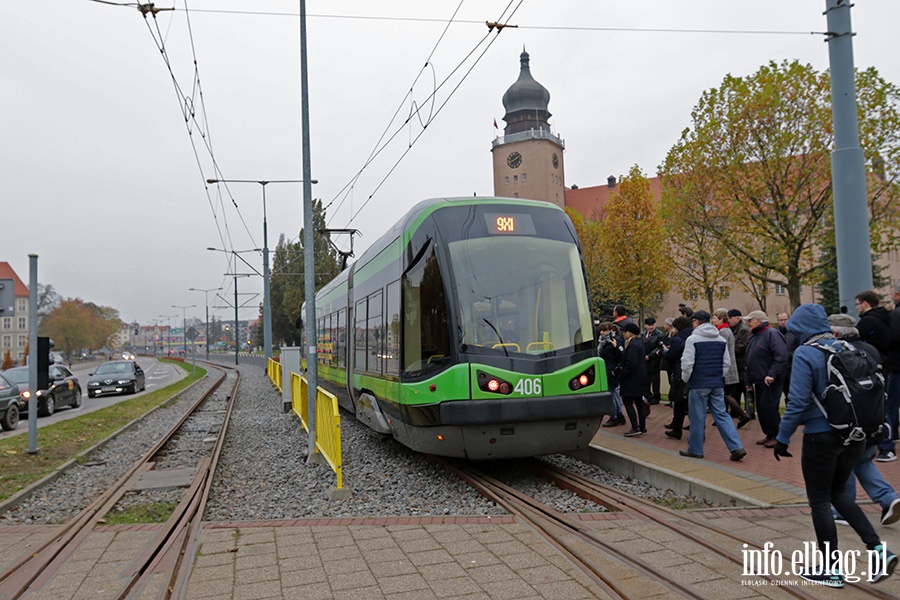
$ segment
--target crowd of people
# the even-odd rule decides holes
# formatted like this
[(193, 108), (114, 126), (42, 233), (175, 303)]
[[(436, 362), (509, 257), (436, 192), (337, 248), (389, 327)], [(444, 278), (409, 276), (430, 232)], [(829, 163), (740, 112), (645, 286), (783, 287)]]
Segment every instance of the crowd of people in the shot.
[[(850, 525), (875, 558), (874, 582), (892, 574), (899, 557), (882, 545), (871, 523), (855, 501), (857, 480), (870, 498), (881, 506), (881, 525), (888, 525), (900, 520), (900, 496), (885, 480), (876, 464), (895, 462), (900, 416), (900, 283), (892, 288), (893, 311), (886, 310), (875, 291), (863, 291), (855, 297), (858, 319), (844, 312), (828, 316), (821, 304), (804, 304), (793, 313), (779, 312), (773, 325), (764, 311), (754, 310), (745, 315), (738, 309), (720, 309), (711, 313), (681, 305), (678, 316), (665, 319), (661, 330), (654, 317), (645, 318), (643, 332), (623, 305), (615, 307), (612, 321), (595, 320), (600, 357), (604, 359), (615, 408), (603, 427), (628, 426), (625, 437), (645, 435), (650, 408), (661, 403), (661, 373), (668, 374), (667, 406), (672, 408), (672, 420), (665, 424), (665, 435), (679, 441), (689, 431), (686, 448), (680, 450), (681, 457), (703, 459), (708, 414), (735, 462), (748, 455), (737, 432), (755, 418), (763, 435), (754, 443), (773, 452), (776, 460), (792, 456), (788, 448), (793, 434), (803, 425), (801, 464), (818, 545), (824, 556), (837, 552), (837, 524)], [(886, 379), (885, 414), (881, 433), (863, 440), (845, 441), (834, 432), (820, 403), (828, 386), (827, 358), (810, 343), (830, 345), (840, 340), (875, 358)], [(803, 573), (803, 579), (833, 587), (843, 587), (843, 577), (833, 562), (822, 571)]]

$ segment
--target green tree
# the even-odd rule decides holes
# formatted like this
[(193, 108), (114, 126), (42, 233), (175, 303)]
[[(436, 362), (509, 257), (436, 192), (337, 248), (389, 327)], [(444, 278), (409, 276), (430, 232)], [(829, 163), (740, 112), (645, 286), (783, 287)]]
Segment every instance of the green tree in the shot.
[(667, 244), (663, 243), (665, 232), (658, 205), (651, 194), (649, 181), (636, 164), (622, 180), (609, 199), (598, 246), (606, 266), (606, 280), (612, 297), (623, 298), (628, 306), (637, 308), (641, 318), (647, 313), (655, 312), (661, 304), (663, 294), (668, 287), (667, 272), (670, 266)]
[[(816, 284), (822, 279), (830, 259), (820, 251), (833, 243), (833, 208), (830, 161), (833, 139), (829, 76), (806, 65), (786, 61), (780, 64), (772, 62), (745, 78), (726, 76), (720, 87), (705, 91), (692, 113), (692, 124), (668, 153), (660, 174), (671, 188), (673, 209), (690, 211), (695, 203), (704, 203), (705, 230), (757, 281), (753, 286), (764, 291), (770, 283), (786, 286), (793, 309), (799, 305), (801, 284)], [(861, 141), (869, 169), (869, 204), (873, 251), (879, 252), (896, 247), (898, 226), (896, 173), (900, 172), (900, 90), (879, 77), (873, 68), (857, 75)], [(681, 179), (702, 179), (703, 186), (672, 185)]]
[[(273, 340), (285, 345), (296, 345), (299, 341), (299, 332), (295, 326), (301, 312), (301, 308), (305, 299), (304, 258), (304, 229), (301, 229), (298, 241), (294, 243), (287, 242), (282, 234), (275, 250), (270, 280), (270, 300), (272, 311)], [(329, 234), (322, 232), (326, 227), (326, 217), (321, 199), (313, 200), (314, 259), (315, 265), (315, 290), (319, 289), (341, 272), (338, 254), (331, 242)]]

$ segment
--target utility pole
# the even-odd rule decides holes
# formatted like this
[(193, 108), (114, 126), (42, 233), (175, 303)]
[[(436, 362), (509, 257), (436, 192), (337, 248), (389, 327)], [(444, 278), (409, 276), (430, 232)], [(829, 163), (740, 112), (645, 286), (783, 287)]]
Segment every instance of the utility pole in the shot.
[(827, 34), (830, 67), (834, 132), (834, 150), (831, 157), (834, 220), (840, 305), (845, 306), (851, 314), (857, 315), (854, 301), (856, 294), (873, 288), (872, 268), (864, 152), (859, 145), (859, 140), (850, 10), (850, 0), (826, 0)]
[(300, 60), (301, 82), (301, 113), (303, 172), (304, 256), (304, 273), (306, 312), (306, 345), (308, 388), (309, 437), (308, 442), (308, 462), (318, 461), (315, 445), (316, 437), (316, 402), (318, 382), (316, 345), (317, 339), (317, 330), (315, 300), (314, 229), (312, 203), (312, 184), (310, 150), (309, 109), (307, 54), (306, 7), (305, 0), (300, 0)]
[(208, 291), (218, 291), (223, 288), (219, 287), (217, 288), (202, 289), (194, 288), (189, 288), (190, 291), (200, 291), (204, 292), (205, 296), (206, 322), (206, 360), (209, 361), (210, 328), (209, 330), (209, 312)]

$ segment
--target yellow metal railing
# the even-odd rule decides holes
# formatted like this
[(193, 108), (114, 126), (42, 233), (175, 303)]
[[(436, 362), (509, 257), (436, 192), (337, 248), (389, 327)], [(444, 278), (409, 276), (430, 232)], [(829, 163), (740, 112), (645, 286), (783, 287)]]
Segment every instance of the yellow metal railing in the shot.
[(279, 361), (269, 358), (267, 364), (267, 373), (269, 378), (279, 391), (283, 391), (282, 384), (282, 367)]
[[(342, 474), (342, 459), (340, 425), (340, 415), (336, 396), (318, 386), (316, 396), (316, 408), (315, 447), (317, 452), (321, 453), (336, 474), (336, 489), (343, 489)], [(308, 384), (306, 378), (294, 372), (290, 372), (290, 381), (292, 396), (292, 412), (298, 416), (304, 429), (309, 432)]]

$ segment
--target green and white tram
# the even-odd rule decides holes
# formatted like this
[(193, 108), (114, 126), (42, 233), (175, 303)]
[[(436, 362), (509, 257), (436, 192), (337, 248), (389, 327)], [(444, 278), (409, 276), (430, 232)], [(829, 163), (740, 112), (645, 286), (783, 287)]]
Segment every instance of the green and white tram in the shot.
[(574, 228), (563, 210), (546, 202), (500, 198), (441, 199), (421, 201), (362, 255), (360, 259), (318, 292), (316, 299), (316, 338), (319, 379), (323, 386), (337, 392), (341, 405), (372, 429), (390, 435), (416, 451), (474, 459), (496, 459), (564, 452), (586, 447), (613, 406), (602, 360), (597, 356), (582, 260)]

